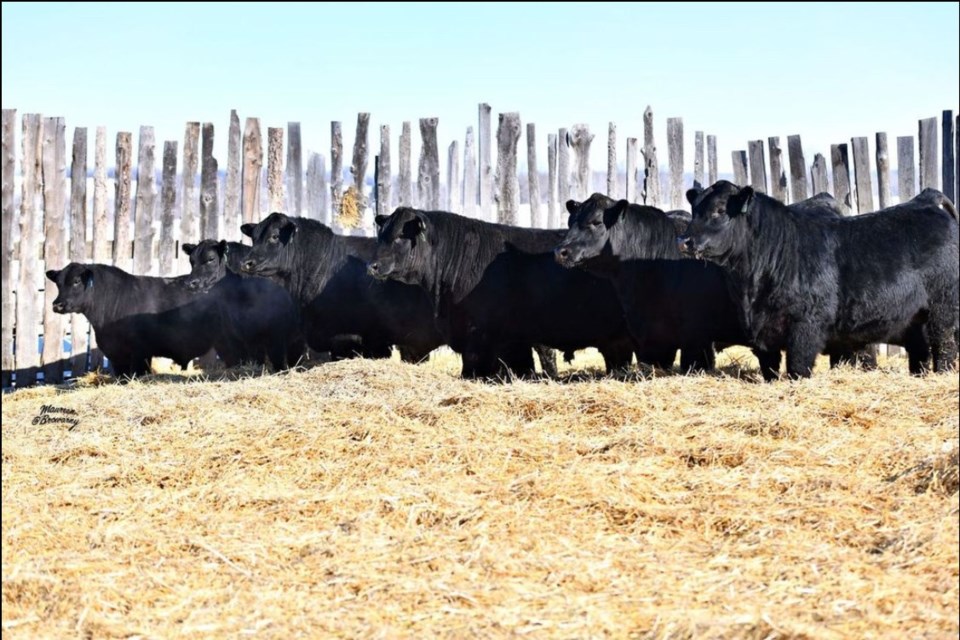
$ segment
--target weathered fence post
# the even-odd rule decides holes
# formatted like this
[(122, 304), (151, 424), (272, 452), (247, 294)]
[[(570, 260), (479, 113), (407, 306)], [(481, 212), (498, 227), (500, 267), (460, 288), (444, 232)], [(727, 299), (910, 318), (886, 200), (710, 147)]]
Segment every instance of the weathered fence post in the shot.
[(767, 193), (768, 188), (764, 152), (762, 140), (748, 141), (749, 168), (750, 174), (749, 180), (751, 185), (756, 192)]
[(330, 202), (331, 208), (331, 222), (337, 221), (340, 214), (343, 191), (342, 144), (342, 124), (338, 121), (331, 121), (331, 155), (330, 180), (331, 198)]
[(812, 188), (813, 195), (830, 192), (830, 186), (828, 177), (827, 164), (825, 158), (822, 154), (817, 153), (814, 157), (814, 161), (811, 168)]
[(641, 152), (644, 158), (644, 178), (642, 194), (642, 204), (656, 207), (660, 207), (660, 183), (659, 168), (654, 140), (653, 125), (653, 113), (651, 107), (647, 106), (643, 114), (644, 132), (644, 144)]
[[(791, 135), (787, 137), (788, 143), (788, 151), (790, 167), (791, 193), (791, 202), (798, 202), (807, 198), (808, 196), (805, 159), (802, 148), (801, 135)], [(818, 192), (815, 186), (813, 196)]]
[(241, 224), (241, 136), (239, 118), (236, 110), (231, 110), (228, 134), (227, 171), (224, 189), (223, 238), (229, 241), (238, 241), (241, 236), (240, 228)]
[(447, 211), (458, 213), (461, 211), (461, 200), (459, 174), (459, 143), (455, 140), (451, 142), (448, 148), (447, 177)]
[(268, 127), (267, 176), (267, 180), (269, 207), (269, 212), (284, 212), (283, 156), (283, 138), (284, 130), (279, 127)]
[(115, 205), (113, 259), (114, 265), (127, 271), (131, 270), (129, 262), (131, 256), (130, 237), (130, 228), (131, 206), (130, 196), (131, 182), (131, 160), (132, 134), (128, 132), (118, 132), (116, 146), (115, 185)]
[(325, 178), (325, 160), (322, 154), (311, 152), (309, 156), (305, 181), (305, 204), (307, 217), (322, 222), (326, 222), (326, 208), (327, 190)]
[[(63, 117), (48, 117), (43, 119), (42, 169), (44, 224), (43, 255), (46, 268), (63, 268), (67, 263), (67, 236), (64, 229), (66, 148), (65, 143), (65, 125)], [(64, 355), (63, 342), (65, 335), (65, 316), (53, 312), (52, 304), (57, 295), (57, 287), (44, 279), (43, 349), (44, 383), (61, 382), (64, 374)]]
[(956, 203), (956, 169), (954, 119), (953, 110), (944, 110), (942, 114), (942, 156), (943, 160), (941, 190), (952, 202)]
[(478, 209), (477, 198), (477, 185), (478, 175), (476, 151), (474, 137), (474, 131), (472, 127), (467, 127), (465, 136), (464, 155), (462, 210), (463, 215), (476, 218)]
[(704, 133), (701, 131), (695, 131), (694, 140), (694, 167), (693, 188), (698, 189), (704, 188)]
[(539, 173), (537, 165), (535, 128), (535, 123), (528, 123), (526, 128), (527, 148), (527, 166), (528, 188), (528, 198), (530, 210), (530, 226), (534, 228), (539, 228), (543, 226), (540, 204), (540, 196)]
[(109, 224), (107, 212), (106, 156), (106, 127), (98, 126), (96, 131), (95, 148), (94, 179), (93, 208), (93, 237), (92, 258), (94, 263), (107, 263), (110, 259), (112, 252), (108, 244), (108, 228)]
[(376, 215), (389, 215), (393, 209), (391, 205), (391, 169), (390, 146), (390, 129), (389, 125), (381, 125), (380, 132), (380, 145), (379, 162), (377, 182), (377, 190)]
[(0, 292), (2, 296), (2, 337), (0, 343), (2, 347), (2, 376), (0, 386), (4, 389), (11, 387), (13, 374), (15, 367), (15, 357), (13, 341), (13, 331), (16, 309), (12, 276), (12, 265), (14, 249), (13, 233), (14, 215), (15, 141), (16, 109), (2, 109), (2, 230), (0, 234), (2, 266), (2, 282)]
[(200, 200), (200, 207), (202, 234), (204, 239), (219, 239), (219, 229), (218, 164), (213, 155), (214, 135), (214, 124), (205, 122), (202, 127), (201, 189)]
[(856, 137), (851, 139), (851, 146), (853, 151), (854, 173), (858, 213), (868, 213), (874, 211), (872, 189), (872, 184), (870, 176), (869, 150), (868, 139), (864, 137)]
[(638, 181), (638, 170), (637, 165), (638, 151), (637, 138), (633, 137), (628, 137), (626, 142), (625, 179), (625, 191), (624, 198), (632, 203), (636, 203), (640, 201), (640, 187)]
[(588, 124), (576, 124), (571, 127), (569, 138), (575, 154), (576, 167), (575, 182), (575, 193), (578, 200), (585, 200), (591, 194), (591, 175), (589, 163), (590, 147), (595, 136), (590, 133)]
[(885, 132), (876, 132), (876, 156), (879, 208), (883, 209), (892, 205), (891, 199), (889, 157), (887, 135)]
[(438, 117), (420, 118), (420, 129), (422, 142), (418, 170), (418, 187), (419, 207), (428, 210), (436, 210), (440, 209), (439, 200), (439, 155), (437, 143), (437, 133)]
[(897, 141), (898, 165), (898, 203), (902, 203), (916, 196), (916, 176), (914, 152), (914, 140), (912, 136), (898, 136)]
[(616, 123), (610, 122), (608, 126), (608, 142), (607, 165), (607, 195), (612, 198), (616, 198), (618, 187), (618, 173), (616, 147)]
[(670, 209), (682, 209), (686, 203), (683, 186), (683, 123), (682, 118), (667, 118), (667, 127), (668, 159), (670, 170)]
[(557, 167), (557, 178), (558, 204), (561, 211), (561, 217), (567, 201), (571, 197), (570, 188), (569, 144), (568, 129), (562, 128), (558, 130), (557, 141), (558, 152)]
[(772, 137), (768, 137), (768, 145), (770, 157), (771, 195), (785, 204), (789, 204), (787, 186), (787, 179), (783, 168), (782, 157), (782, 151), (780, 147), (780, 138), (776, 136)]
[(284, 211), (290, 215), (303, 216), (303, 160), (300, 122), (288, 122), (287, 129), (286, 179), (286, 195), (287, 209), (278, 209)]
[(263, 152), (261, 132), (259, 118), (246, 118), (243, 138), (242, 217), (242, 223), (255, 223), (259, 222), (261, 215), (260, 197), (261, 181), (261, 173), (263, 162)]
[(717, 182), (718, 175), (716, 137), (715, 135), (707, 135), (707, 161), (708, 167), (707, 176), (708, 184), (711, 185)]
[(493, 194), (493, 181), (491, 133), (491, 105), (482, 102), (478, 107), (479, 161), (480, 165), (479, 184), (479, 199), (480, 219), (487, 221), (492, 221), (491, 206)]
[(849, 215), (854, 209), (850, 187), (848, 150), (846, 144), (835, 144), (831, 146), (831, 159), (833, 170), (833, 176), (834, 198), (844, 206), (845, 215)]
[(736, 150), (731, 152), (732, 165), (734, 176), (734, 182), (739, 186), (746, 186), (748, 183), (747, 152), (744, 150)]
[(361, 217), (361, 221), (367, 206), (368, 200), (365, 187), (365, 177), (368, 165), (368, 133), (370, 113), (362, 112), (358, 116), (351, 168), (351, 172), (356, 190), (358, 200), (357, 204)]
[(17, 387), (21, 388), (35, 383), (40, 364), (40, 353), (38, 347), (38, 339), (41, 310), (38, 306), (42, 274), (39, 250), (42, 241), (39, 233), (37, 204), (41, 195), (41, 116), (37, 114), (24, 114), (22, 120), (22, 191), (20, 207), (20, 239), (19, 256), (20, 264), (16, 306), (16, 371)]
[(517, 218), (519, 210), (519, 184), (517, 172), (517, 145), (520, 137), (521, 127), (519, 112), (500, 113), (497, 132), (498, 151), (496, 177), (498, 197), (497, 202), (497, 220), (500, 224), (517, 225)]
[(938, 188), (938, 181), (937, 134), (937, 118), (928, 118), (919, 120), (919, 157), (920, 191), (929, 188)]
[(139, 145), (137, 180), (134, 215), (135, 234), (134, 239), (134, 275), (147, 275), (152, 273), (153, 243), (153, 223), (155, 218), (156, 198), (155, 155), (155, 140), (153, 127), (140, 126), (138, 147)]
[(161, 223), (159, 253), (160, 276), (170, 276), (174, 274), (176, 262), (176, 247), (174, 235), (174, 211), (176, 203), (177, 153), (177, 141), (165, 141), (162, 160), (161, 197)]
[(413, 198), (412, 183), (411, 142), (411, 127), (409, 121), (404, 121), (399, 139), (399, 205), (405, 207), (410, 207), (414, 206)]
[(548, 207), (547, 228), (556, 228), (558, 225), (560, 204), (558, 204), (558, 160), (557, 156), (558, 146), (558, 138), (556, 134), (548, 134), (547, 139), (548, 185), (547, 186), (547, 203)]
[(181, 243), (197, 243), (200, 239), (200, 232), (199, 199), (197, 187), (197, 180), (199, 152), (200, 122), (188, 122), (185, 129), (183, 155), (183, 168), (182, 172), (183, 194), (181, 201)]
[[(74, 131), (71, 168), (70, 172), (71, 182), (70, 214), (71, 218), (70, 262), (88, 263), (86, 236), (87, 222), (87, 129), (78, 127)], [(83, 315), (75, 313), (70, 315), (71, 329), (71, 357), (70, 368), (72, 376), (76, 377), (86, 371), (87, 359), (89, 324)], [(12, 315), (4, 317), (13, 319)]]

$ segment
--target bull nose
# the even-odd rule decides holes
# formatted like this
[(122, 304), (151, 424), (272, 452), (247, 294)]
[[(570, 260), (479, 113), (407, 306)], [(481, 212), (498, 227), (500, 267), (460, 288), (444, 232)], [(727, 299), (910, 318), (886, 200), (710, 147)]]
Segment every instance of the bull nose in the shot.
[(254, 271), (255, 264), (253, 260), (247, 260), (242, 263), (241, 268), (243, 271), (250, 272)]
[(63, 313), (65, 307), (63, 303), (59, 302), (54, 302), (52, 305), (54, 312), (59, 313)]
[(562, 264), (569, 260), (571, 254), (570, 250), (566, 247), (557, 247), (554, 252), (555, 261)]
[(200, 288), (200, 280), (198, 279), (194, 279), (189, 281), (187, 286), (191, 290), (196, 290)]
[(370, 262), (367, 267), (368, 275), (375, 276), (379, 274), (379, 266), (378, 262)]
[(681, 252), (693, 253), (694, 249), (694, 242), (692, 237), (686, 237), (682, 236), (677, 238), (678, 248)]

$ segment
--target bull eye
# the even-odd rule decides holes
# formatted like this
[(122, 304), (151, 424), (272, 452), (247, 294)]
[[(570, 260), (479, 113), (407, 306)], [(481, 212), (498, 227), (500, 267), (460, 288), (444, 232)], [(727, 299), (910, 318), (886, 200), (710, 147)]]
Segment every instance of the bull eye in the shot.
[(398, 245), (402, 243), (402, 238), (398, 237), (397, 237), (393, 240), (394, 244)]
[(602, 225), (602, 221), (598, 220), (595, 220), (591, 222), (592, 227), (596, 228), (595, 229), (600, 227)]
[(80, 279), (78, 278), (73, 282), (72, 286), (80, 286), (82, 283)]

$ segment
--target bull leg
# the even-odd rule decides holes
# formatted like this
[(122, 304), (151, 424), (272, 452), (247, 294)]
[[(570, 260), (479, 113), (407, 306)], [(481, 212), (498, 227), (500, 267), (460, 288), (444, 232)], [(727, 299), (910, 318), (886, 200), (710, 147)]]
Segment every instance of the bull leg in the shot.
[(778, 379), (782, 360), (782, 355), (779, 349), (773, 350), (753, 349), (754, 354), (758, 360), (761, 373), (765, 382), (769, 382)]
[(671, 369), (676, 359), (677, 347), (663, 349), (641, 348), (637, 349), (636, 355), (638, 364), (645, 364), (667, 370)]
[(694, 345), (682, 347), (681, 352), (681, 370), (685, 373), (693, 373), (713, 370), (715, 363), (715, 356), (712, 343), (704, 345)]
[(535, 372), (535, 366), (532, 351), (530, 345), (513, 345), (502, 350), (500, 356), (500, 361), (505, 370), (501, 372), (509, 376), (510, 374), (520, 377), (531, 377)]
[(417, 364), (426, 360), (429, 355), (430, 351), (419, 347), (408, 345), (397, 345), (402, 361), (411, 364)]
[(906, 350), (908, 355), (909, 372), (914, 375), (922, 375), (927, 369), (930, 356), (930, 346), (925, 335), (922, 327), (918, 325), (913, 325), (906, 332), (904, 337), (903, 346)]
[(463, 378), (470, 379), (476, 379), (491, 378), (495, 377), (497, 372), (496, 359), (489, 351), (471, 350), (466, 350), (461, 353), (462, 361), (462, 367), (461, 374)]
[(927, 326), (930, 346), (933, 358), (933, 371), (939, 373), (952, 370), (954, 363), (958, 356), (958, 346), (956, 338), (956, 333), (952, 327), (940, 327), (931, 321)]
[(817, 357), (824, 349), (825, 341), (819, 330), (809, 323), (798, 323), (791, 328), (787, 338), (787, 374), (791, 379), (810, 378)]
[(557, 366), (557, 352), (553, 349), (540, 345), (535, 345), (534, 348), (540, 361), (542, 370), (546, 376), (553, 379), (557, 378), (559, 374)]
[(629, 370), (633, 360), (633, 350), (631, 345), (615, 345), (601, 348), (600, 351), (604, 359), (607, 374), (612, 374), (616, 372), (625, 371)]

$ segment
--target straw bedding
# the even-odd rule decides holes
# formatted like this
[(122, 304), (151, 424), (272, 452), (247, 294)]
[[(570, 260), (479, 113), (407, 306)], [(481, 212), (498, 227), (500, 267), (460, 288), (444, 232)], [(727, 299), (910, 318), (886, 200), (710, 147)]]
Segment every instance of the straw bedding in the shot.
[[(763, 384), (747, 355), (727, 357), (718, 375), (687, 377), (644, 371), (617, 380), (598, 376), (596, 356), (581, 358), (563, 380), (484, 384), (459, 380), (455, 356), (439, 354), (426, 364), (354, 360), (266, 377), (244, 368), (204, 377), (162, 374), (119, 386), (92, 375), (69, 387), (25, 389), (4, 397), (2, 408), (3, 638), (331, 637), (754, 638), (956, 638), (958, 633), (958, 375), (909, 377), (901, 360), (883, 361), (881, 371), (829, 370), (821, 363), (811, 380)], [(72, 417), (76, 424), (35, 421), (40, 415)]]

